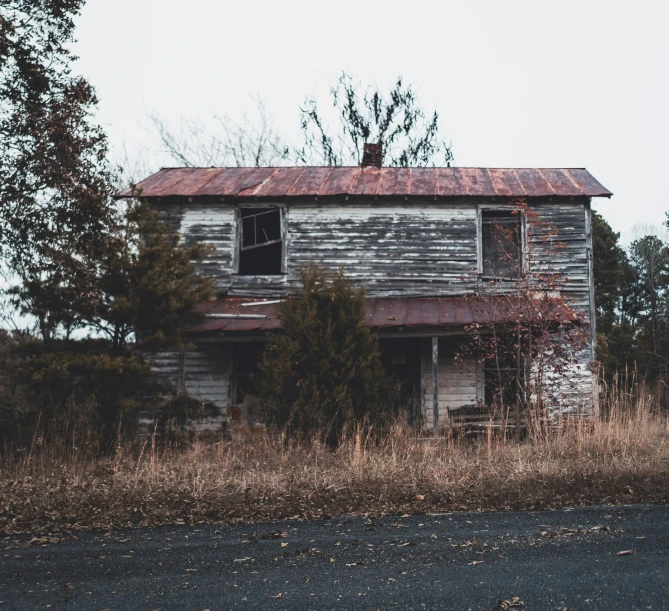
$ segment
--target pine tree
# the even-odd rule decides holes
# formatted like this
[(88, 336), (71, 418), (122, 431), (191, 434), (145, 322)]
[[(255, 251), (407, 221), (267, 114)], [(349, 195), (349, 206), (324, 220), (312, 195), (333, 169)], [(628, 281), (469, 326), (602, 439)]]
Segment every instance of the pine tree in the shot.
[(387, 384), (377, 340), (365, 322), (365, 289), (354, 289), (342, 269), (331, 277), (320, 267), (312, 263), (301, 270), (302, 293), (282, 302), (280, 312), (282, 331), (271, 341), (261, 357), (258, 386), (267, 418), (272, 423), (287, 429), (290, 434), (303, 436), (315, 433), (323, 435), (329, 444), (336, 445), (346, 427), (364, 423), (378, 425), (383, 423), (387, 415)]

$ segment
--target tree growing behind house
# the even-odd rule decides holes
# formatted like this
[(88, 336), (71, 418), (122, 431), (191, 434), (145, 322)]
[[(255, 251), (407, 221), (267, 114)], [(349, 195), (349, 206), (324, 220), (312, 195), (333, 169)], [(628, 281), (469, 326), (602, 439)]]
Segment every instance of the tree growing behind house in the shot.
[(411, 85), (407, 85), (400, 76), (386, 94), (373, 86), (365, 86), (351, 75), (344, 72), (330, 92), (330, 103), (335, 112), (336, 119), (334, 127), (329, 126), (326, 107), (313, 97), (307, 97), (301, 110), (301, 125), (304, 143), (294, 151), (295, 157), (300, 164), (334, 166), (361, 165), (364, 143), (382, 143), (385, 165), (409, 167), (435, 165), (450, 165), (453, 160), (452, 148), (439, 137), (439, 116), (437, 112), (427, 113), (423, 110)]
[[(208, 125), (199, 120), (183, 120), (175, 129), (157, 114), (150, 115), (149, 119), (165, 153), (183, 166), (260, 166), (289, 164), (337, 166), (361, 164), (364, 143), (382, 143), (384, 153), (384, 164), (390, 166), (413, 166), (450, 165), (453, 161), (452, 147), (440, 136), (439, 113), (424, 110), (413, 87), (400, 76), (386, 92), (374, 85), (366, 85), (344, 71), (330, 91), (326, 101), (309, 95), (299, 110), (302, 143), (292, 144), (289, 135), (277, 133), (271, 114), (260, 99), (254, 98), (255, 112), (243, 115), (240, 121), (216, 114)], [(131, 160), (125, 165), (135, 165)]]
[(593, 250), (593, 267), (597, 316), (597, 355), (602, 367), (601, 373), (609, 380), (618, 372), (634, 369), (636, 360), (634, 347), (635, 321), (637, 314), (637, 301), (635, 295), (635, 271), (627, 253), (620, 243), (620, 234), (614, 231), (601, 215), (593, 211), (592, 216)]
[(342, 269), (330, 276), (324, 269), (312, 263), (300, 271), (302, 289), (299, 294), (282, 302), (280, 309), (282, 331), (270, 341), (260, 360), (258, 388), (267, 420), (287, 430), (290, 435), (302, 437), (314, 434), (322, 435), (332, 446), (337, 444), (346, 428), (362, 424), (378, 426), (383, 424), (390, 412), (387, 402), (388, 386), (382, 364), (377, 340), (366, 323), (365, 295), (364, 288), (354, 289)]
[(598, 355), (606, 381), (625, 378), (625, 385), (637, 381), (654, 381), (666, 379), (669, 366), (669, 247), (661, 237), (649, 233), (635, 239), (626, 250), (619, 243), (619, 234), (614, 232), (601, 216), (593, 211), (593, 235), (595, 295), (597, 311)]

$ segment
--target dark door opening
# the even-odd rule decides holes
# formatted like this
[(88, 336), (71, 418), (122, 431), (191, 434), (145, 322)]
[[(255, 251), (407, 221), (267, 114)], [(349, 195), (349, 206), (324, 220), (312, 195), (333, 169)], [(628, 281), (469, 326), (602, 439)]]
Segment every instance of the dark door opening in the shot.
[(420, 414), (421, 382), (420, 338), (400, 338), (398, 339), (380, 339), (382, 363), (393, 384), (393, 406), (399, 416), (404, 410), (408, 415), (411, 426), (417, 426)]

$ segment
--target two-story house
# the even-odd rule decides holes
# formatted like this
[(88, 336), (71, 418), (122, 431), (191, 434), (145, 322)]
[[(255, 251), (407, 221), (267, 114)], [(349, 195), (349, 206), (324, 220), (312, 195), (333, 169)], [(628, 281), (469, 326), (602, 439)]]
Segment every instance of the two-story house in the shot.
[[(299, 268), (311, 260), (334, 271), (341, 266), (356, 284), (366, 285), (368, 322), (378, 333), (385, 364), (421, 412), (426, 426), (438, 430), (461, 412), (473, 413), (486, 403), (485, 373), (476, 358), (455, 360), (456, 344), (468, 335), (464, 329), (482, 315), (475, 296), (482, 280), (509, 266), (491, 237), (500, 226), (507, 227), (522, 251), (527, 229), (526, 213), (514, 213), (520, 197), (536, 222), (549, 222), (563, 247), (545, 256), (564, 275), (563, 290), (570, 307), (581, 312), (591, 331), (591, 339), (558, 408), (587, 414), (595, 406), (596, 380), (590, 366), (595, 357), (591, 216), (591, 198), (612, 195), (584, 169), (401, 168), (381, 166), (379, 145), (367, 146), (362, 167), (182, 168), (165, 168), (140, 183), (135, 191), (163, 213), (187, 243), (202, 241), (215, 245), (215, 251), (202, 265), (200, 271), (215, 278), (220, 297), (199, 307), (205, 316), (187, 330), (194, 349), (184, 354), (155, 353), (154, 366), (196, 397), (216, 404), (223, 414), (230, 405), (243, 403), (259, 352), (269, 335), (279, 329), (278, 304), (286, 295), (299, 289)], [(127, 190), (118, 197), (132, 196)]]

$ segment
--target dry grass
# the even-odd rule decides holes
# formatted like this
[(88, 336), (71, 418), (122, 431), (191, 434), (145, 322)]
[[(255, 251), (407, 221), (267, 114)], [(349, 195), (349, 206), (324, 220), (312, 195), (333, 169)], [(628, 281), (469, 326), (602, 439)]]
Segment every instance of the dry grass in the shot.
[(669, 420), (650, 395), (641, 392), (634, 397), (613, 392), (604, 403), (604, 415), (592, 422), (566, 421), (558, 429), (535, 431), (520, 443), (488, 429), (475, 438), (463, 436), (421, 440), (400, 425), (382, 439), (354, 433), (334, 452), (317, 443), (287, 444), (283, 440), (260, 437), (206, 443), (198, 440), (185, 448), (157, 448), (149, 441), (132, 451), (120, 447), (112, 458), (87, 458), (76, 448), (61, 446), (42, 447), (23, 457), (6, 457), (0, 467), (0, 533), (53, 532), (76, 528), (102, 528), (160, 524), (251, 521), (272, 519), (322, 517), (347, 514), (372, 515), (437, 512), (456, 510), (487, 510), (549, 508), (570, 505), (669, 501)]

